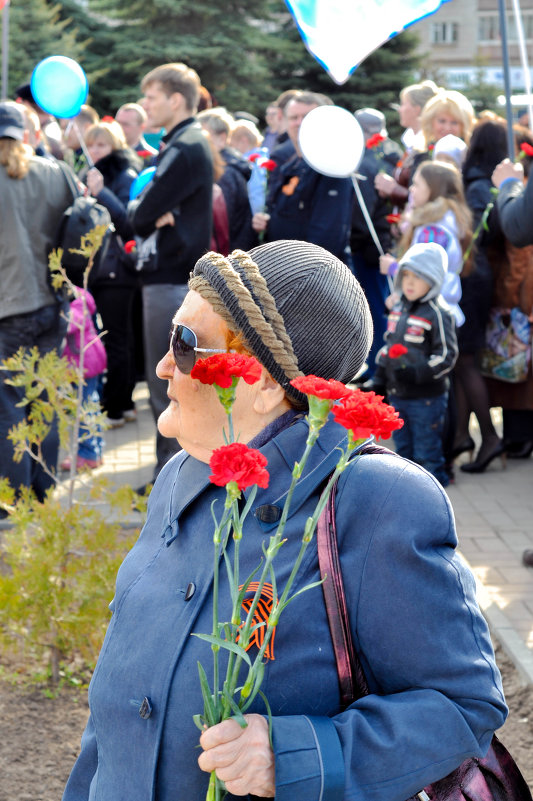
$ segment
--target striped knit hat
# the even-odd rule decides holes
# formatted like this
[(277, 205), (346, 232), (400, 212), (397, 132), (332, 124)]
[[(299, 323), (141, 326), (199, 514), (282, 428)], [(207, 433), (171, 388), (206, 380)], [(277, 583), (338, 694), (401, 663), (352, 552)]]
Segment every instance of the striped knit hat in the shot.
[(305, 397), (290, 385), (290, 379), (306, 373), (347, 382), (357, 374), (364, 363), (372, 341), (373, 327), (368, 305), (360, 285), (345, 265), (326, 250), (318, 246), (295, 240), (280, 240), (253, 248), (249, 253), (235, 251), (226, 258), (213, 252), (208, 253), (197, 262), (189, 282), (189, 288), (198, 292), (226, 322), (231, 330), (242, 335), (248, 348), (283, 388), (291, 399), (299, 403), (305, 402)]

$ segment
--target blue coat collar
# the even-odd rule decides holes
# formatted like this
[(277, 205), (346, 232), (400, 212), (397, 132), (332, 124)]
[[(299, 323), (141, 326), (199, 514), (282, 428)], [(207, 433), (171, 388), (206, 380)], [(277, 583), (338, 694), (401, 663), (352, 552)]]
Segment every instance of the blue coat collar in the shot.
[[(302, 456), (308, 429), (307, 419), (299, 419), (259, 449), (267, 457), (270, 480), (268, 488), (258, 490), (254, 505), (254, 515), (258, 508), (264, 506), (283, 507), (290, 482), (294, 463)], [(294, 514), (315, 490), (333, 471), (340, 455), (338, 447), (346, 447), (346, 430), (329, 419), (320, 433), (319, 439), (310, 455), (305, 472), (294, 493), (291, 505), (290, 516)], [(174, 461), (176, 468), (169, 498), (169, 523), (173, 528), (183, 512), (209, 485), (210, 466), (181, 451)], [(268, 532), (276, 526), (277, 520), (266, 522), (255, 516), (263, 531)], [(213, 497), (224, 494), (224, 488), (213, 488)], [(244, 496), (248, 497), (250, 491), (245, 491)]]

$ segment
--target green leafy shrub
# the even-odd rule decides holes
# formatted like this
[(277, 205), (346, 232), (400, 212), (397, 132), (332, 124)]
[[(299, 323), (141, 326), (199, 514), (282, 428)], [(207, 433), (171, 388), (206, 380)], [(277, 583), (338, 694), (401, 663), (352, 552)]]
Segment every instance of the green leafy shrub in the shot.
[[(6, 478), (0, 478), (0, 508), (8, 513), (8, 528), (0, 532), (0, 647), (16, 670), (36, 680), (41, 679), (44, 671), (56, 687), (63, 673), (76, 674), (84, 679), (95, 663), (110, 615), (108, 607), (112, 597), (117, 568), (139, 533), (125, 528), (122, 522), (134, 510), (144, 512), (146, 501), (127, 486), (118, 487), (104, 478), (76, 471), (76, 458), (81, 425), (90, 432), (106, 428), (106, 419), (95, 403), (82, 403), (83, 373), (83, 342), (79, 367), (74, 367), (54, 351), (41, 356), (36, 348), (19, 351), (1, 364), (2, 380), (22, 388), (24, 392), (23, 404), (29, 409), (26, 419), (12, 429), (8, 436), (14, 446), (14, 459), (19, 460), (28, 452), (53, 477), (54, 485), (43, 502), (39, 502), (28, 488), (13, 489)], [(69, 454), (72, 466), (67, 481), (60, 481), (53, 466), (44, 464), (41, 445), (55, 421), (58, 426), (61, 446)], [(59, 252), (51, 255), (52, 282), (56, 290), (74, 291), (61, 266)], [(80, 251), (87, 254), (89, 261), (84, 280), (85, 287), (94, 256), (102, 239), (103, 230), (96, 229), (82, 243)]]

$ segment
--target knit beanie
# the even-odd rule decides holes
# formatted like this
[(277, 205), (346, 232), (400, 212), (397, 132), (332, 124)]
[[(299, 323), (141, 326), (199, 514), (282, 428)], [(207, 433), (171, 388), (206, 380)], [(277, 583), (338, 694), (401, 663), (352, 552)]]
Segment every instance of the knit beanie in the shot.
[(408, 269), (430, 284), (431, 288), (421, 300), (426, 301), (439, 295), (447, 272), (448, 264), (448, 256), (446, 251), (440, 244), (429, 242), (431, 243), (418, 243), (409, 248), (399, 262), (398, 269), (394, 279), (394, 289), (401, 293), (401, 286), (403, 270)]
[(288, 383), (296, 376), (311, 374), (346, 382), (352, 379), (362, 367), (368, 354), (373, 334), (372, 321), (367, 301), (359, 284), (348, 268), (338, 259), (321, 247), (297, 240), (279, 240), (252, 249), (249, 253), (236, 250), (226, 258), (213, 252), (208, 253), (197, 262), (189, 282), (189, 288), (198, 292), (226, 322), (231, 330), (242, 335), (248, 348), (283, 388), (292, 401), (305, 405), (307, 399)]

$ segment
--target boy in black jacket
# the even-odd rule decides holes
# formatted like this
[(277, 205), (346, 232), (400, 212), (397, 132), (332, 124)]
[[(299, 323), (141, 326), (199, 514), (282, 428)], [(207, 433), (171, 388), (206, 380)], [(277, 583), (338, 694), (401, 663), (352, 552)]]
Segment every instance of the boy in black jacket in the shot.
[(404, 420), (404, 426), (393, 435), (397, 453), (422, 465), (446, 487), (450, 479), (445, 470), (442, 437), (449, 390), (449, 376), (458, 355), (454, 318), (440, 294), (447, 268), (447, 254), (443, 247), (434, 243), (419, 243), (411, 247), (399, 262), (399, 268), (394, 281), (394, 289), (402, 296), (389, 315), (385, 343), (376, 357), (376, 371), (373, 379), (365, 385), (365, 389), (385, 390), (388, 400)]

